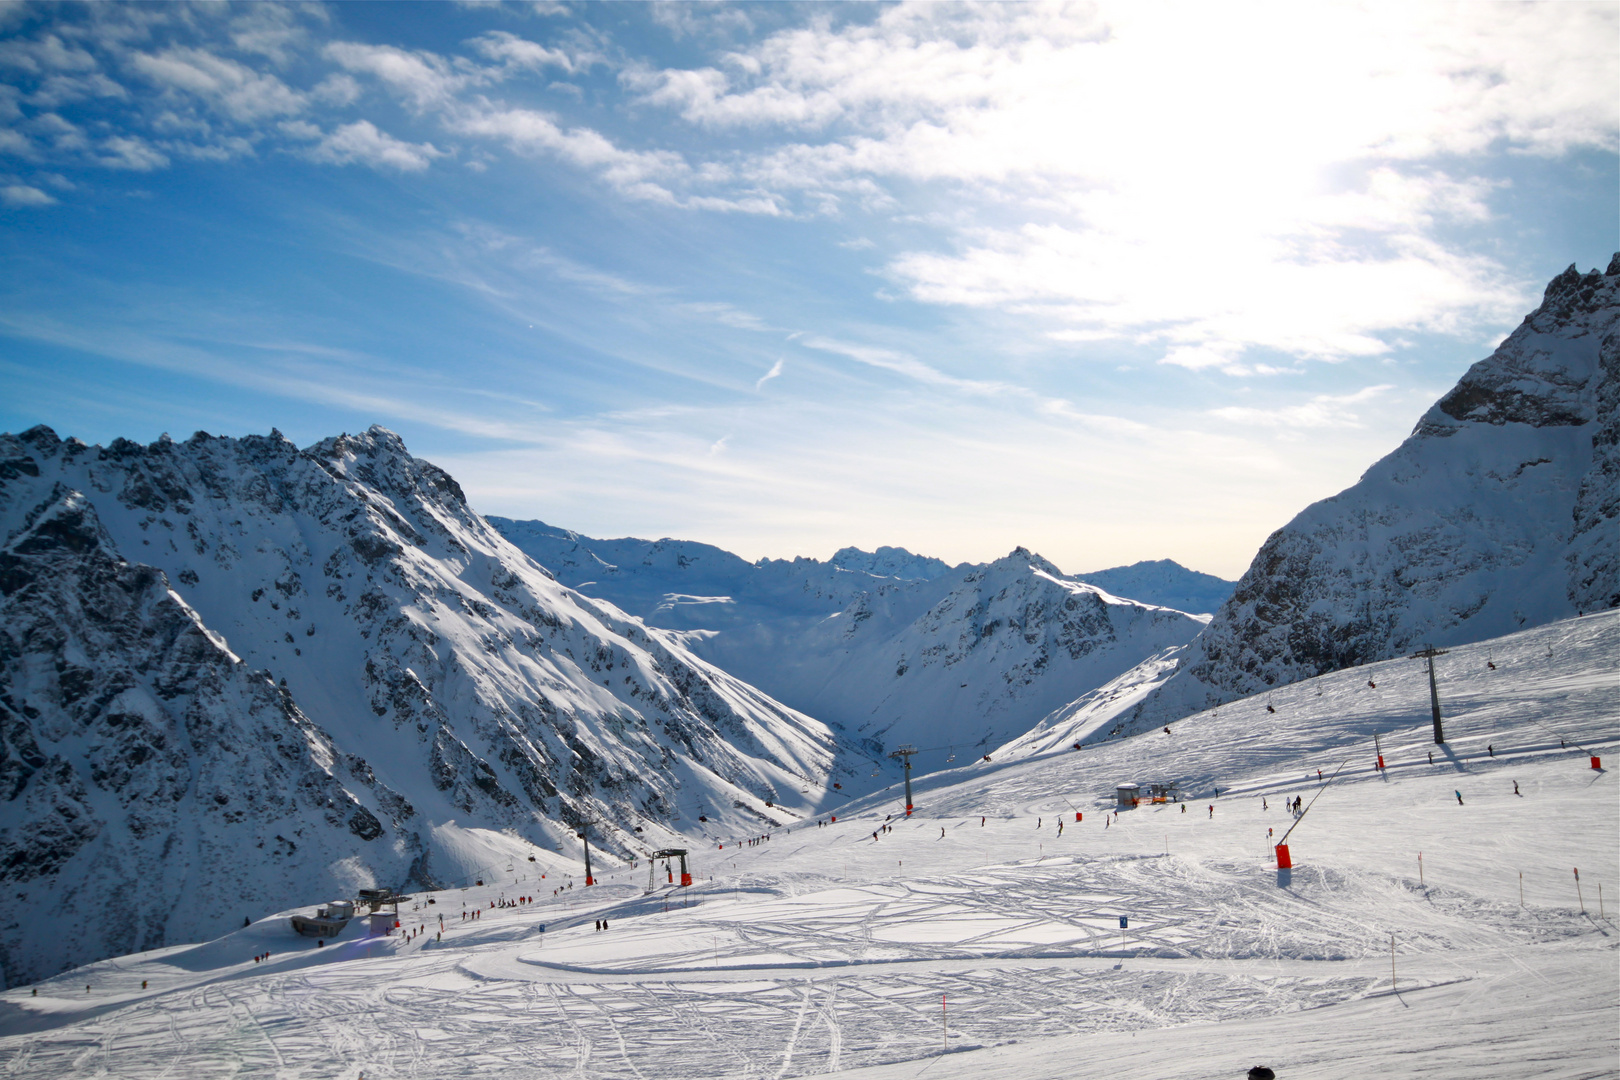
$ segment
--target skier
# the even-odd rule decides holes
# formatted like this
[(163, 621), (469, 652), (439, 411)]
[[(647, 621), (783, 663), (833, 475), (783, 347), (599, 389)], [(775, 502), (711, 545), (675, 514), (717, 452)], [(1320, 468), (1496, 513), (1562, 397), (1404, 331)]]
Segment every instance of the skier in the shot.
[(1262, 802), (1262, 807), (1264, 811), (1269, 809), (1266, 799), (1263, 795)]
[(1428, 760), (1429, 764), (1433, 765), (1433, 756), (1432, 751), (1428, 751)]
[(1322, 780), (1322, 772), (1320, 768), (1317, 771), (1319, 782)]
[(1275, 713), (1276, 711), (1273, 706), (1269, 705), (1265, 706), (1268, 713)]
[(1454, 792), (1455, 795), (1459, 804), (1460, 805), (1464, 805), (1463, 799), (1461, 795), (1460, 790)]
[(1519, 789), (1519, 785), (1517, 781), (1514, 781), (1514, 793), (1516, 796), (1523, 797)]
[(1168, 726), (1164, 726), (1164, 733), (1168, 735), (1171, 734), (1171, 730)]
[(1186, 813), (1186, 804), (1181, 804), (1181, 813), (1184, 814)]
[(1038, 822), (1037, 827), (1038, 831), (1042, 826), (1042, 823), (1044, 819), (1038, 816)]
[(602, 928), (605, 932), (608, 928), (608, 922), (605, 918), (602, 921)]
[(1213, 815), (1213, 805), (1208, 806), (1209, 816), (1212, 820)]
[(941, 835), (940, 839), (945, 839), (945, 828), (941, 826)]
[(986, 820), (984, 816), (981, 816), (981, 828), (985, 826), (985, 822)]
[(1487, 746), (1489, 756), (1494, 757), (1494, 747), (1492, 744), (1488, 744), (1488, 748)]

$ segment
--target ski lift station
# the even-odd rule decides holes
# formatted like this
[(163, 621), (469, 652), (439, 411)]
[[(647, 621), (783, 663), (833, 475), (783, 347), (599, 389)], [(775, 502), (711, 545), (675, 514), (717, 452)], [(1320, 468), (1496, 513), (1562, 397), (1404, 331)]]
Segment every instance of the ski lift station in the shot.
[(295, 931), (302, 936), (321, 938), (333, 937), (340, 933), (355, 914), (355, 904), (350, 900), (333, 901), (318, 909), (314, 916), (294, 915), (290, 921)]
[(1118, 784), (1116, 791), (1116, 802), (1119, 807), (1135, 807), (1146, 801), (1152, 804), (1165, 804), (1179, 801), (1178, 786), (1176, 782), (1150, 782), (1145, 798), (1140, 784), (1134, 783)]

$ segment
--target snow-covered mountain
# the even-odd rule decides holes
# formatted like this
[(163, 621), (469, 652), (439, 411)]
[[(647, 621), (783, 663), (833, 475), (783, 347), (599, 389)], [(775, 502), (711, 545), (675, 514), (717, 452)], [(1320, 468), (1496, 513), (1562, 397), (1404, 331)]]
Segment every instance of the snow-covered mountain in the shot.
[(972, 568), (968, 563), (954, 568), (940, 559), (914, 554), (901, 547), (880, 546), (873, 552), (866, 552), (854, 547), (845, 547), (836, 552), (829, 561), (832, 565), (843, 569), (862, 572), (878, 577), (890, 577), (905, 580), (930, 580), (941, 577), (955, 569), (960, 571)]
[(1548, 283), (1542, 304), (1487, 358), (1473, 365), (1456, 386), (1425, 413), (1400, 448), (1373, 465), (1352, 488), (1309, 507), (1271, 536), (1174, 676), (1135, 707), (1128, 726), (1143, 727), (1301, 678), (1399, 655), (1430, 643), (1445, 646), (1488, 638), (1620, 603), (1620, 257), (1618, 253), (1605, 272), (1578, 273), (1574, 265)]
[[(1613, 888), (1620, 874), (1613, 660), (1620, 652), (1620, 610), (1553, 624), (1451, 651), (1438, 672), (1450, 742), (1431, 742), (1425, 665), (1402, 659), (1305, 681), (1178, 722), (1172, 736), (1149, 734), (1066, 753), (972, 764), (917, 780), (914, 817), (901, 817), (896, 788), (851, 801), (837, 815), (778, 831), (770, 842), (694, 852), (690, 889), (626, 869), (593, 888), (553, 897), (527, 880), (414, 895), (400, 910), (401, 932), (371, 936), (360, 919), (322, 947), (293, 933), (287, 916), (311, 911), (324, 894), (204, 944), (106, 960), (0, 995), (0, 1071), (33, 1078), (322, 1077), (728, 1080), (824, 1075), (874, 1080), (1113, 1080), (1118, 1077), (1235, 1079), (1264, 1064), (1284, 1080), (1612, 1078), (1620, 1061)], [(1123, 782), (1179, 781), (1182, 803), (1117, 808), (1114, 790)], [(1279, 871), (1272, 844), (1287, 833), (1293, 868)]]
[[(679, 630), (690, 650), (775, 698), (864, 740), (876, 752), (907, 742), (924, 749), (914, 762), (922, 770), (980, 755), (1028, 730), (1048, 714), (1167, 649), (1187, 644), (1208, 619), (1125, 599), (1061, 573), (1053, 564), (1021, 548), (994, 563), (940, 570), (944, 563), (890, 548), (875, 554), (845, 549), (831, 563), (810, 559), (745, 561), (718, 548), (686, 541), (597, 540), (537, 522), (489, 519), (508, 539), (571, 585), (632, 611), (654, 625)], [(1161, 568), (1161, 583), (1186, 579)]]
[(977, 757), (1027, 730), (1054, 709), (1107, 682), (1164, 649), (1185, 644), (1204, 627), (1205, 618), (1122, 599), (1066, 576), (1049, 562), (1021, 547), (1003, 558), (963, 574), (865, 592), (842, 611), (799, 628), (786, 642), (763, 626), (750, 632), (688, 633), (693, 648), (719, 666), (807, 712), (888, 748), (908, 742), (924, 750), (914, 761), (923, 771), (944, 766), (952, 758)]
[(559, 584), (468, 508), (455, 481), (380, 428), (299, 449), (280, 436), (90, 446), (38, 428), (0, 438), (0, 781), (0, 875), (20, 899), (0, 940), (7, 981), (27, 979), (113, 951), (152, 947), (222, 930), (233, 919), (327, 889), (455, 883), (534, 856), (539, 870), (577, 865), (576, 825), (596, 818), (593, 841), (609, 864), (685, 833), (731, 835), (811, 810), (833, 781), (857, 775), (828, 729), (697, 658), (666, 634)]
[(1231, 594), (1235, 583), (1212, 575), (1191, 570), (1170, 559), (1137, 562), (1132, 565), (1073, 575), (1078, 579), (1116, 595), (1155, 605), (1193, 613), (1213, 614)]

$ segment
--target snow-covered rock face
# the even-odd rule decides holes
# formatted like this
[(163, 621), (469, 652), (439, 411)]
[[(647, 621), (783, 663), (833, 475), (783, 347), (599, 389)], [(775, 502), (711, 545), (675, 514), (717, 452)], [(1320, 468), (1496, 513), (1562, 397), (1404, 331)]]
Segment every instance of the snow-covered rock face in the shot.
[[(876, 577), (890, 577), (905, 580), (930, 580), (941, 577), (952, 571), (952, 567), (941, 559), (913, 554), (903, 548), (881, 546), (874, 552), (866, 552), (854, 547), (846, 547), (835, 553), (829, 561), (832, 565), (843, 569), (871, 574)], [(954, 569), (961, 571), (969, 568), (965, 565)]]
[(207, 915), (222, 902), (237, 916), (238, 900), (257, 906), (264, 897), (353, 891), (381, 872), (397, 878), (418, 853), (407, 832), (415, 809), (352, 759), (346, 761), (266, 672), (253, 670), (228, 651), (152, 567), (123, 561), (84, 495), (56, 484), (12, 532), (0, 556), (0, 875), (14, 919), (0, 933), (0, 967), (10, 983), (52, 973), (62, 966), (220, 932), (222, 918)]
[[(811, 559), (745, 561), (710, 545), (674, 540), (598, 540), (543, 524), (491, 518), (507, 538), (567, 583), (639, 614), (650, 623), (679, 631), (692, 651), (778, 700), (836, 726), (877, 753), (907, 742), (926, 749), (914, 761), (919, 771), (964, 763), (1020, 735), (1053, 712), (1168, 648), (1186, 645), (1208, 619), (1127, 600), (1063, 574), (1053, 564), (1021, 548), (995, 563), (937, 572), (944, 563), (892, 548), (869, 554), (845, 548), (830, 563)], [(1189, 572), (1172, 564), (1137, 564), (1133, 579), (1187, 591)]]
[(1186, 644), (1204, 627), (1205, 618), (1122, 599), (1066, 576), (1049, 562), (1023, 548), (984, 566), (905, 589), (865, 593), (852, 605), (800, 633), (790, 652), (771, 661), (767, 652), (721, 634), (704, 643), (715, 662), (821, 718), (842, 724), (850, 734), (879, 740), (886, 748), (909, 742), (924, 750), (915, 761), (923, 771), (977, 757), (1027, 731), (1049, 713), (1167, 648)]
[(1345, 492), (1311, 506), (1270, 537), (1173, 679), (1139, 706), (1132, 722), (1147, 725), (1277, 685), (1421, 648), (1476, 641), (1620, 603), (1620, 258), (1618, 254), (1604, 273), (1580, 274), (1572, 267), (1549, 283), (1542, 305), (1421, 418), (1411, 436)]
[[(529, 854), (555, 869), (578, 859), (575, 824), (594, 817), (593, 843), (622, 858), (685, 831), (755, 829), (783, 806), (808, 808), (830, 784), (839, 749), (829, 730), (704, 663), (660, 632), (560, 585), (467, 508), (456, 482), (379, 428), (300, 450), (279, 436), (88, 446), (39, 428), (0, 440), (0, 725), (0, 876), (31, 904), (56, 905), (103, 929), (71, 939), (25, 917), (0, 932), (8, 982), (39, 976), (67, 961), (190, 938), (292, 898), (368, 885), (449, 884)], [(116, 894), (127, 918), (88, 913)], [(448, 843), (476, 832), (489, 843)]]
[(1211, 575), (1191, 570), (1171, 560), (1140, 561), (1131, 565), (1075, 575), (1079, 579), (1113, 594), (1146, 603), (1193, 613), (1213, 613), (1232, 593), (1234, 583)]

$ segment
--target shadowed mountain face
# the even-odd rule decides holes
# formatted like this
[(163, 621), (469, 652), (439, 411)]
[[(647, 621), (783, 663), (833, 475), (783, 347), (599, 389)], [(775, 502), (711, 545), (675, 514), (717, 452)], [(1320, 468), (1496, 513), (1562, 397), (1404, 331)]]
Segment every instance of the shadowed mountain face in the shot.
[(1543, 301), (1490, 357), (1477, 363), (1420, 419), (1410, 437), (1346, 491), (1309, 507), (1271, 536), (1174, 676), (1132, 712), (1130, 727), (1147, 726), (1279, 684), (1436, 645), (1474, 641), (1620, 604), (1620, 259), (1618, 254), (1605, 272), (1567, 270), (1548, 285)]
[(1074, 576), (1120, 597), (1191, 613), (1214, 613), (1231, 594), (1235, 583), (1210, 575), (1188, 569), (1171, 560), (1153, 560)]
[(39, 428), (0, 441), (0, 876), (18, 897), (17, 920), (0, 931), (0, 961), (13, 984), (91, 958), (215, 934), (245, 914), (370, 885), (453, 884), (535, 856), (536, 872), (577, 866), (579, 822), (598, 819), (592, 842), (610, 864), (687, 834), (752, 832), (787, 813), (809, 813), (837, 774), (850, 779), (868, 767), (845, 764), (830, 730), (698, 659), (674, 639), (559, 584), (468, 508), (455, 481), (378, 428), (299, 449), (279, 436), (88, 446)]

